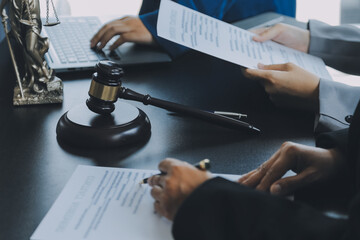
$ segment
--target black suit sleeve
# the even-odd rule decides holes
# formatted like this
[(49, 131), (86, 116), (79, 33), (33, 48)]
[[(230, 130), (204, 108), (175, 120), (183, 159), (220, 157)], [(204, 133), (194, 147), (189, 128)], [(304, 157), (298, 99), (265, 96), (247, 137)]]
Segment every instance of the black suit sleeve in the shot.
[(337, 148), (339, 150), (346, 155), (348, 143), (348, 134), (349, 130), (348, 128), (340, 130), (326, 133), (319, 134), (316, 138), (316, 146), (319, 147), (327, 149)]
[(347, 159), (349, 169), (349, 173), (353, 183), (355, 184), (357, 192), (360, 192), (360, 100), (353, 115), (351, 123), (350, 128), (345, 129), (321, 134), (316, 137), (316, 146), (328, 149), (335, 148), (342, 152)]
[[(354, 239), (360, 239), (360, 113), (360, 103), (359, 103), (351, 124), (350, 129), (321, 135), (316, 138), (318, 147), (337, 148), (346, 153), (348, 160), (350, 183), (356, 183), (356, 188), (352, 191), (348, 214), (348, 219), (336, 219), (326, 216), (321, 212), (309, 206), (271, 195), (266, 193), (253, 190), (236, 183), (219, 178), (209, 180), (196, 189), (183, 203), (174, 219), (173, 232), (175, 239), (198, 240), (239, 239), (274, 239), (279, 240), (284, 239), (288, 240), (295, 239), (324, 239), (328, 240), (335, 239), (347, 240)], [(346, 188), (346, 184), (336, 182), (327, 184), (334, 196), (341, 195), (339, 188)], [(326, 203), (331, 199), (324, 197), (322, 203)]]
[(344, 234), (347, 222), (346, 220), (336, 219), (331, 218), (324, 215), (320, 212), (308, 206), (296, 203), (286, 199), (250, 189), (237, 183), (231, 182), (221, 178), (215, 178), (206, 182), (193, 192), (185, 201), (180, 208), (175, 218), (172, 231), (175, 239), (198, 240), (204, 239), (208, 240), (215, 239), (287, 239), (339, 239)]

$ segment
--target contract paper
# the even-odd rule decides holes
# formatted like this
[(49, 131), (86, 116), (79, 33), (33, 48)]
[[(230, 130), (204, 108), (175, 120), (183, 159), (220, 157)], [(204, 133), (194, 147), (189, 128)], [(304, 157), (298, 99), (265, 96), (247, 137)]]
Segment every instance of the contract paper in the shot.
[[(171, 222), (155, 213), (153, 205), (154, 201), (150, 194), (150, 187), (146, 184), (140, 185), (139, 182), (145, 178), (158, 173), (158, 171), (146, 170), (101, 167), (85, 166), (78, 166), (74, 173), (57, 199), (32, 236), (31, 240), (117, 240), (121, 239), (138, 240), (166, 240), (173, 239), (171, 233)], [(231, 180), (235, 180), (240, 177), (236, 175), (220, 175)]]
[(272, 41), (268, 41), (263, 43), (254, 42), (252, 38), (255, 34), (188, 8), (169, 0), (162, 0), (160, 6), (157, 27), (158, 36), (173, 42), (210, 55), (248, 68), (256, 69), (258, 63), (267, 64), (278, 64), (291, 62), (316, 75), (320, 78), (332, 80), (322, 59), (281, 45)]

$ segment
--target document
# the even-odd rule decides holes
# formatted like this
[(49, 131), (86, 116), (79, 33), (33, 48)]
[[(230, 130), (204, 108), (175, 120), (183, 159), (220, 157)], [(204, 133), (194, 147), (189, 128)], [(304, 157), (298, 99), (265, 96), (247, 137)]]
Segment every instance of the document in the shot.
[(291, 62), (316, 75), (319, 77), (331, 80), (331, 78), (322, 59), (281, 45), (272, 41), (268, 41), (263, 43), (254, 42), (252, 38), (255, 34), (188, 8), (181, 5), (170, 0), (162, 0), (160, 6), (157, 27), (158, 36), (168, 40), (190, 48), (210, 55), (248, 68), (256, 69), (258, 63), (269, 64), (278, 64)]
[[(160, 171), (132, 169), (85, 166), (79, 165), (57, 199), (49, 211), (31, 237), (31, 240), (81, 240), (85, 239), (90, 240), (117, 240), (121, 239), (142, 240), (166, 240), (173, 239), (171, 233), (171, 222), (155, 213), (153, 205), (154, 201), (150, 194), (150, 187), (146, 184), (138, 184), (141, 180), (159, 172)], [(228, 179), (233, 180), (240, 178), (236, 175), (220, 175)]]

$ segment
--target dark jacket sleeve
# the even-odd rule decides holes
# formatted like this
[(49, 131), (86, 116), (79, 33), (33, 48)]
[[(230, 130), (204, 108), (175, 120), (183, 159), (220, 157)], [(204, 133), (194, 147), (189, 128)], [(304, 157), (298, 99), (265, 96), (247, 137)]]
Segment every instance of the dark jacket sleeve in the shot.
[(346, 156), (351, 175), (353, 179), (356, 184), (357, 191), (360, 191), (360, 100), (357, 105), (356, 109), (353, 115), (351, 115), (351, 121), (350, 128), (345, 129), (321, 134), (317, 136), (316, 141), (316, 146), (328, 149), (333, 148), (337, 148)]
[[(184, 201), (175, 217), (172, 231), (175, 239), (197, 240), (228, 239), (274, 239), (278, 240), (285, 239), (315, 239), (319, 240), (324, 239), (328, 240), (335, 239), (347, 240), (354, 239), (360, 239), (360, 123), (360, 101), (355, 112), (349, 129), (320, 135), (317, 139), (318, 147), (337, 148), (344, 152), (348, 160), (350, 180), (356, 183), (356, 190), (352, 194), (347, 219), (332, 218), (307, 205), (292, 201), (248, 188), (236, 183), (219, 178), (211, 179), (200, 186)], [(331, 185), (333, 192), (337, 189), (335, 185)], [(325, 205), (329, 199), (323, 198)]]
[[(350, 166), (354, 168), (355, 169), (356, 183), (356, 187), (358, 192), (360, 192), (360, 100), (355, 111), (355, 112), (353, 116), (352, 115), (351, 124), (349, 129), (348, 146), (348, 158)], [(360, 214), (359, 217), (360, 219)]]
[[(154, 11), (149, 13), (143, 14), (139, 16), (143, 23), (151, 33), (155, 41), (166, 51), (174, 58), (186, 52), (189, 49), (178, 44), (171, 42), (160, 37), (158, 37), (156, 28), (157, 24), (158, 12), (158, 8)], [(184, 0), (177, 0), (173, 1), (190, 8), (201, 12), (216, 18), (221, 19), (233, 4), (235, 0), (226, 0), (228, 1), (220, 0), (213, 0), (208, 2), (206, 1)], [(143, 4), (144, 6), (145, 2), (150, 0), (145, 0)]]
[(156, 43), (169, 54), (172, 58), (176, 58), (184, 53), (189, 49), (185, 47), (167, 40), (160, 37), (158, 37), (156, 28), (158, 16), (158, 10), (155, 11), (150, 13), (144, 14), (139, 16), (145, 26), (149, 31), (152, 35)]
[(341, 239), (341, 236), (345, 233), (347, 221), (340, 219), (334, 219), (326, 216), (311, 207), (293, 202), (284, 198), (269, 195), (269, 194), (253, 190), (236, 183), (225, 180), (221, 178), (215, 178), (206, 182), (197, 189), (191, 195), (181, 206), (175, 218), (172, 231), (175, 239), (197, 240), (226, 239), (275, 239), (279, 240), (284, 239), (290, 240), (291, 239)]
[(319, 134), (316, 138), (316, 146), (319, 147), (327, 149), (338, 148), (341, 152), (346, 154), (347, 150), (348, 140), (348, 135), (349, 129), (347, 128), (345, 129), (339, 130), (337, 131)]

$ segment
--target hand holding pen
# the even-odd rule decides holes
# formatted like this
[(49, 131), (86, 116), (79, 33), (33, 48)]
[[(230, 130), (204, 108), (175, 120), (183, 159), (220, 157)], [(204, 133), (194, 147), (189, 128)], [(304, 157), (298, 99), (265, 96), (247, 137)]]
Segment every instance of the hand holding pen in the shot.
[[(195, 167), (200, 170), (206, 170), (210, 169), (210, 161), (209, 159), (205, 159), (193, 165)], [(146, 178), (141, 181), (140, 184), (147, 184), (150, 178), (151, 177), (147, 178)], [(166, 173), (167, 172), (162, 172), (158, 174), (156, 175), (165, 175)]]
[[(159, 169), (162, 173), (150, 177), (147, 181), (152, 188), (151, 193), (152, 196), (155, 200), (154, 207), (156, 212), (172, 221), (178, 209), (184, 200), (199, 186), (204, 182), (212, 177), (210, 172), (205, 171), (209, 166), (209, 160), (205, 159), (198, 164), (192, 165), (186, 162), (168, 158), (159, 163)], [(204, 169), (204, 170), (199, 170), (199, 168)]]

